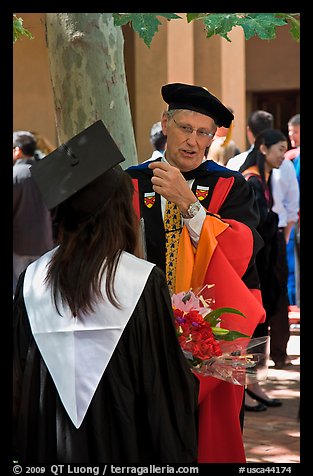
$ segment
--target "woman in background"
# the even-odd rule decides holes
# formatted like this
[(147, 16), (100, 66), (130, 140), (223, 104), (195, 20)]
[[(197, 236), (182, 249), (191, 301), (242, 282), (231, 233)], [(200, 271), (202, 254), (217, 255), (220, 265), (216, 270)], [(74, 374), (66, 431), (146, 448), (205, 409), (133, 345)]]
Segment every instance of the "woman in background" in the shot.
[[(272, 210), (273, 202), (271, 187), (271, 174), (273, 169), (280, 167), (284, 159), (284, 155), (287, 149), (287, 139), (281, 131), (273, 129), (266, 129), (256, 137), (254, 146), (239, 170), (249, 182), (254, 189), (260, 214), (260, 220), (257, 230), (264, 240), (264, 246), (258, 253), (256, 257), (256, 264), (259, 275), (263, 305), (266, 311), (266, 322), (258, 324), (252, 337), (259, 337), (268, 335), (270, 327), (276, 324), (271, 321), (271, 317), (275, 312), (281, 293), (286, 293), (287, 289), (282, 284), (277, 271), (279, 238), (278, 215)], [(278, 406), (282, 404), (281, 400), (270, 398), (265, 392), (258, 382), (247, 385), (245, 407), (246, 411), (263, 411), (270, 407)]]

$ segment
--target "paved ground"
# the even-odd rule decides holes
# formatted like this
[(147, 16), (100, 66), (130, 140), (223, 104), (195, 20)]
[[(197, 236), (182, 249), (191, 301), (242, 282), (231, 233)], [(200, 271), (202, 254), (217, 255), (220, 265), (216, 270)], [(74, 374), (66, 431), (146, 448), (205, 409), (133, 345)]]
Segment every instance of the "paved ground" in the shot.
[(283, 406), (274, 408), (268, 408), (267, 411), (257, 413), (249, 412), (245, 412), (245, 422), (243, 435), (245, 446), (247, 462), (253, 462), (264, 463), (268, 462), (277, 463), (300, 463), (300, 423), (298, 417), (300, 397), (300, 329), (293, 331), (288, 344), (288, 354), (293, 360), (293, 366), (282, 370), (274, 370), (272, 361), (270, 361), (267, 380), (262, 384), (266, 389), (267, 393), (273, 398), (279, 398), (283, 400)]

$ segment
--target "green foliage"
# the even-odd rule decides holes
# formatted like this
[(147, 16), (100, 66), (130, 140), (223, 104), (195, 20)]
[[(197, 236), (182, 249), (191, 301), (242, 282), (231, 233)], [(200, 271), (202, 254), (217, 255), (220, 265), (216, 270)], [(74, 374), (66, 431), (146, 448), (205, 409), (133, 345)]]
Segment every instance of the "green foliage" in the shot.
[(206, 29), (208, 38), (216, 35), (220, 35), (228, 41), (231, 41), (227, 34), (231, 31), (233, 27), (239, 26), (243, 29), (246, 41), (254, 36), (258, 36), (261, 40), (273, 40), (276, 36), (276, 28), (285, 25), (289, 23), (291, 27), (290, 32), (291, 36), (298, 42), (300, 38), (300, 21), (295, 17), (299, 14), (283, 13), (210, 13), (206, 14), (188, 14), (187, 19), (189, 22), (193, 20), (202, 20)]
[(204, 317), (204, 321), (205, 320), (212, 326), (216, 326), (217, 323), (221, 321), (220, 317), (225, 313), (228, 313), (237, 314), (243, 317), (245, 317), (245, 315), (240, 311), (234, 308), (225, 307), (221, 307), (211, 311), (207, 314)]
[(290, 33), (293, 38), (298, 42), (300, 41), (300, 21), (298, 18), (294, 18), (300, 16), (299, 14), (286, 14), (288, 13), (282, 14), (278, 13), (277, 16), (283, 15), (283, 18), (289, 23), (290, 27)]
[[(290, 33), (294, 40), (300, 41), (300, 13), (187, 13), (187, 22), (198, 21), (202, 21), (208, 38), (218, 34), (230, 42), (228, 35), (232, 28), (238, 26), (242, 27), (246, 41), (256, 35), (263, 40), (273, 40), (276, 36), (276, 28), (283, 25), (289, 24), (290, 28)], [(135, 32), (138, 33), (148, 47), (150, 47), (153, 38), (162, 22), (157, 17), (164, 17), (169, 21), (175, 19), (183, 19), (175, 13), (113, 13), (114, 23), (115, 26), (121, 26), (130, 23)], [(30, 39), (34, 38), (29, 31), (23, 27), (23, 19), (13, 15), (13, 43), (24, 35)]]
[(208, 14), (198, 13), (186, 13), (187, 18), (187, 22), (190, 23), (192, 21), (200, 19), (202, 19)]
[(217, 34), (221, 36), (230, 42), (230, 40), (227, 34), (231, 31), (233, 27), (240, 26), (243, 28), (246, 41), (256, 35), (261, 39), (266, 40), (274, 39), (276, 35), (276, 27), (285, 25), (287, 23), (282, 17), (278, 18), (276, 13), (252, 13), (244, 14), (224, 13), (222, 14), (210, 14), (203, 20), (207, 33), (208, 38)]
[(29, 38), (29, 39), (33, 39), (33, 35), (26, 29), (23, 26), (23, 20), (22, 18), (18, 18), (17, 16), (13, 14), (13, 43), (14, 43), (23, 36), (25, 36)]
[(214, 337), (218, 340), (232, 341), (240, 337), (248, 338), (249, 336), (240, 332), (226, 329), (221, 327), (216, 326), (221, 322), (221, 316), (225, 313), (230, 313), (239, 315), (245, 318), (245, 315), (240, 311), (234, 308), (222, 307), (211, 311), (206, 315), (204, 316), (204, 320), (208, 322), (211, 326)]
[(150, 47), (154, 35), (158, 30), (158, 28), (161, 23), (157, 17), (163, 17), (168, 20), (175, 19), (180, 19), (182, 18), (173, 13), (113, 13), (114, 23), (115, 26), (121, 26), (131, 22), (134, 31), (138, 33), (148, 47)]
[(255, 14), (253, 13), (238, 19), (238, 25), (243, 28), (246, 39), (249, 39), (255, 35), (257, 35), (262, 39), (274, 39), (276, 36), (276, 27), (285, 25), (287, 22), (282, 18), (277, 17), (275, 13)]
[(187, 15), (187, 21), (199, 20), (203, 21), (207, 34), (208, 38), (216, 35), (220, 35), (228, 41), (231, 41), (227, 34), (231, 31), (233, 27), (240, 26), (244, 31), (246, 41), (256, 35), (263, 40), (273, 40), (276, 36), (276, 28), (288, 24), (290, 25), (290, 33), (294, 40), (300, 41), (300, 21), (297, 17), (301, 16), (297, 13), (211, 13), (193, 13)]
[(238, 331), (231, 330), (227, 332), (222, 332), (227, 330), (226, 329), (218, 328), (219, 327), (215, 327), (211, 329), (213, 330), (212, 331), (216, 340), (228, 341), (232, 341), (237, 339), (240, 338), (250, 338), (251, 336), (242, 333)]
[[(246, 41), (256, 35), (263, 40), (273, 40), (276, 36), (276, 30), (278, 26), (290, 25), (290, 33), (294, 40), (300, 41), (300, 22), (298, 13), (187, 13), (187, 22), (196, 21), (202, 21), (208, 38), (215, 35), (219, 35), (230, 42), (228, 34), (234, 27), (239, 26), (243, 29)], [(156, 17), (161, 16), (169, 20), (182, 18), (172, 13), (113, 13), (115, 25), (120, 26), (124, 25), (130, 22), (133, 28), (144, 41), (149, 48), (154, 35), (158, 31), (158, 27), (161, 23)]]

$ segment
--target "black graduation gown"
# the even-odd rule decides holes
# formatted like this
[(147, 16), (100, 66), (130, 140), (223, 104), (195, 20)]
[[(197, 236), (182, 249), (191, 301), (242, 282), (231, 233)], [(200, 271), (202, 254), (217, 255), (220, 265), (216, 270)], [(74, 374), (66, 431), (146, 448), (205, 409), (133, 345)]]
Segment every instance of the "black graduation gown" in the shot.
[(263, 186), (259, 176), (251, 176), (247, 179), (254, 190), (260, 214), (260, 221), (257, 230), (264, 241), (264, 245), (256, 257), (256, 264), (260, 280), (263, 305), (266, 310), (267, 316), (265, 327), (267, 326), (269, 317), (274, 314), (277, 308), (277, 304), (280, 300), (282, 292), (285, 292), (285, 288), (282, 284), (277, 273), (278, 261), (278, 223), (279, 219), (277, 214), (272, 209), (273, 201), (271, 191), (271, 187), (270, 178), (267, 185), (269, 196), (266, 200)]
[[(241, 323), (242, 329), (236, 327), (240, 324), (228, 322), (225, 326), (251, 335), (258, 322), (264, 320), (265, 314), (261, 303), (260, 284), (255, 262), (256, 254), (263, 245), (263, 241), (256, 229), (259, 222), (259, 213), (253, 189), (240, 172), (235, 172), (217, 164), (211, 160), (206, 160), (195, 169), (182, 174), (186, 180), (194, 180), (191, 189), (213, 220), (229, 223), (228, 229), (218, 238), (217, 250), (213, 254), (215, 265), (208, 267), (208, 279), (196, 286), (203, 286), (203, 284), (218, 284), (215, 288), (215, 303), (217, 307), (234, 307), (241, 310), (247, 315), (246, 324)], [(240, 463), (245, 461), (241, 431), (243, 424), (244, 404), (239, 417), (238, 402), (243, 401), (243, 389), (224, 382), (218, 382), (213, 378), (200, 376), (198, 463), (235, 462)], [(148, 166), (151, 160), (126, 169), (133, 179), (135, 190), (138, 190), (139, 208), (137, 202), (135, 208), (144, 220), (147, 256), (148, 260), (158, 265), (161, 269), (165, 270), (165, 235), (161, 207), (161, 196), (153, 191), (151, 180), (153, 172)], [(231, 182), (232, 186), (222, 200), (215, 200), (221, 189), (218, 185), (220, 179)], [(221, 413), (216, 412), (217, 407), (226, 408), (230, 418), (226, 429), (222, 409)], [(207, 262), (202, 259), (203, 267), (207, 267)], [(184, 290), (189, 289), (189, 284)]]
[(184, 463), (195, 462), (197, 457), (197, 414), (198, 382), (191, 372), (179, 346), (172, 319), (171, 303), (164, 274), (155, 266), (149, 276), (142, 294), (130, 318), (96, 390), (81, 426), (77, 430), (70, 419), (61, 402), (53, 381), (42, 358), (31, 332), (23, 296), (24, 272), (20, 277), (14, 303), (14, 456), (21, 463)]
[[(232, 171), (210, 160), (206, 160), (196, 169), (182, 173), (186, 180), (194, 179), (192, 190), (199, 199), (205, 209), (210, 210), (210, 204), (215, 187), (220, 177), (228, 178), (233, 177), (234, 181), (233, 185), (218, 213), (222, 219), (232, 219), (247, 225), (251, 230), (254, 241), (250, 264), (242, 279), (248, 288), (259, 288), (259, 281), (255, 265), (255, 258), (257, 253), (263, 245), (263, 241), (256, 229), (259, 222), (259, 213), (253, 190), (240, 172)], [(153, 175), (153, 171), (148, 166), (151, 160), (135, 166), (129, 167), (126, 171), (133, 179), (138, 180), (140, 215), (144, 220), (147, 256), (148, 261), (154, 263), (165, 271), (165, 236), (161, 205), (161, 197), (157, 192), (152, 196), (153, 191), (151, 179)], [(155, 160), (160, 161), (161, 157)]]

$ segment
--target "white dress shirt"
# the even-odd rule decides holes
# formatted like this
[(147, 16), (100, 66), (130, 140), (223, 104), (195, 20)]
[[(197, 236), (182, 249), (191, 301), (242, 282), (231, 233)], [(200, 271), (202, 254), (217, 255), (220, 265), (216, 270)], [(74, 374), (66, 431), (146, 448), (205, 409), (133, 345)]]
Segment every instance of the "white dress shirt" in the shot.
[(285, 159), (279, 169), (273, 169), (271, 181), (272, 183), (272, 192), (274, 203), (272, 210), (277, 213), (279, 217), (279, 227), (286, 227), (289, 222), (297, 222), (299, 207), (299, 187), (294, 167), (291, 161), (287, 159)]
[(253, 149), (254, 145), (250, 145), (252, 146), (247, 150), (241, 153), (236, 155), (230, 159), (229, 160), (226, 165), (226, 166), (228, 169), (238, 171), (241, 166), (245, 161), (247, 156), (252, 149)]

